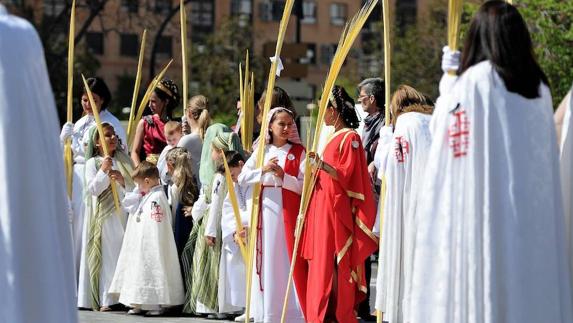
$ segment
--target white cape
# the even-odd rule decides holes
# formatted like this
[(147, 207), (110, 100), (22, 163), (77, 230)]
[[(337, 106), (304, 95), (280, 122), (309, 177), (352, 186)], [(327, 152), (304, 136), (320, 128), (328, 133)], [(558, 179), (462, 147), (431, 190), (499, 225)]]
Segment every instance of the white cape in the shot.
[(385, 202), (382, 241), (376, 292), (376, 309), (384, 312), (384, 319), (390, 323), (405, 322), (403, 312), (407, 288), (410, 284), (415, 233), (415, 212), (426, 165), (431, 142), (431, 137), (429, 127), (431, 116), (416, 112), (411, 112), (400, 115), (392, 139), (392, 148), (389, 152), (385, 171), (387, 188)]
[(411, 299), (408, 311), (410, 322), (502, 322), (506, 323), (537, 322), (573, 322), (571, 287), (568, 271), (562, 203), (558, 164), (558, 150), (552, 114), (553, 110), (549, 90), (544, 84), (540, 88), (540, 98), (530, 99), (508, 92), (499, 76), (487, 61), (470, 68), (458, 79), (450, 92), (439, 100), (432, 121), (432, 142), (420, 203), (417, 208), (417, 231)]
[(571, 122), (573, 103), (573, 87), (572, 90), (569, 92), (565, 115), (563, 121), (560, 148), (561, 181), (566, 224), (565, 227), (566, 229), (568, 252), (570, 263), (570, 268), (572, 280), (573, 280), (573, 122)]
[(47, 323), (65, 323), (78, 321), (75, 305), (75, 280), (71, 236), (68, 214), (68, 201), (66, 193), (63, 164), (63, 155), (58, 136), (59, 130), (55, 104), (47, 73), (43, 49), (37, 33), (29, 22), (6, 13), (4, 6), (0, 5), (0, 176), (0, 315), (0, 321), (14, 323), (40, 322)]

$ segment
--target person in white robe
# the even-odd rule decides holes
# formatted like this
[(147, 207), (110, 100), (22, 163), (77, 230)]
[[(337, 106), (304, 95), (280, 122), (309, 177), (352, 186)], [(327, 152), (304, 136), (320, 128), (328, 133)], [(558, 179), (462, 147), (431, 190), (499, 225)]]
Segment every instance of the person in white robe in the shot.
[[(111, 156), (103, 156), (103, 150), (96, 126), (88, 130), (89, 138), (86, 142), (86, 158), (85, 171), (86, 189), (85, 232), (82, 246), (78, 290), (78, 308), (91, 308), (95, 310), (110, 310), (110, 306), (118, 303), (118, 298), (107, 293), (113, 278), (123, 239), (127, 218), (126, 212), (121, 208), (116, 207), (110, 184), (113, 182), (120, 202), (126, 191), (130, 191), (135, 187), (130, 175), (133, 169), (131, 160), (119, 144), (113, 126), (107, 123), (103, 123), (105, 137)], [(117, 177), (119, 181), (111, 179)]]
[[(259, 236), (260, 244), (256, 253), (261, 255), (253, 272), (251, 291), (251, 314), (256, 322), (277, 322), (281, 319), (284, 297), (288, 281), (290, 265), (290, 258), (288, 253), (283, 215), (283, 190), (285, 189), (300, 195), (302, 190), (305, 153), (299, 156), (299, 170), (296, 176), (286, 174), (284, 170), (287, 159), (291, 161), (296, 158), (291, 151), (294, 145), (300, 145), (300, 140), (297, 131), (293, 131), (294, 124), (293, 115), (288, 109), (278, 107), (271, 110), (268, 115), (269, 133), (266, 137), (267, 142), (265, 148), (263, 168), (257, 168), (257, 157), (254, 153), (247, 161), (238, 179), (239, 185), (243, 186), (261, 183), (262, 187), (262, 192), (259, 224), (260, 228), (255, 231)], [(292, 288), (287, 307), (286, 322), (305, 322), (294, 287)]]
[(391, 139), (391, 150), (387, 151), (388, 156), (384, 172), (386, 179), (386, 193), (384, 199), (383, 228), (377, 280), (376, 309), (384, 313), (384, 320), (390, 323), (407, 322), (403, 311), (412, 270), (412, 255), (416, 230), (415, 213), (417, 202), (421, 193), (419, 189), (422, 182), (431, 140), (429, 125), (433, 107), (423, 94), (406, 85), (401, 85), (393, 95), (391, 103), (392, 124), (396, 127)]
[(68, 215), (68, 202), (64, 178), (63, 153), (58, 138), (59, 125), (53, 93), (51, 88), (41, 42), (35, 29), (28, 21), (8, 13), (4, 5), (0, 4), (0, 173), (2, 180), (0, 184), (0, 282), (0, 321), (14, 323), (42, 322), (47, 323), (75, 323), (78, 319), (75, 304), (75, 280), (72, 247)]
[(122, 202), (130, 214), (114, 277), (108, 292), (119, 297), (119, 302), (132, 308), (127, 314), (139, 314), (146, 310), (148, 315), (153, 316), (162, 315), (166, 308), (183, 304), (184, 298), (183, 284), (171, 222), (172, 220), (170, 208), (162, 186), (160, 184), (159, 173), (156, 167), (147, 161), (142, 161), (133, 173), (134, 180), (139, 187), (127, 196)]
[(431, 124), (432, 140), (421, 197), (416, 210), (417, 231), (410, 302), (407, 310), (409, 322), (507, 322), (573, 322), (573, 303), (567, 256), (558, 159), (558, 151), (551, 98), (545, 75), (534, 58), (530, 36), (525, 23), (516, 8), (503, 1), (488, 1), (480, 7), (470, 26), (457, 78), (450, 89), (440, 94)]
[[(76, 268), (76, 272), (79, 273), (81, 259), (82, 241), (86, 240), (83, 236), (85, 227), (84, 214), (85, 208), (84, 201), (87, 193), (85, 191), (85, 164), (87, 160), (85, 157), (85, 149), (89, 139), (88, 131), (95, 126), (95, 119), (87, 96), (87, 92), (82, 87), (83, 91), (80, 99), (84, 114), (76, 123), (65, 123), (60, 134), (60, 139), (62, 146), (66, 140), (71, 137), (71, 145), (74, 163), (74, 168), (72, 184), (72, 209), (73, 213), (72, 222), (72, 230)], [(105, 82), (99, 77), (87, 78), (88, 85), (93, 94), (94, 100), (98, 109), (100, 117), (102, 123), (108, 123), (113, 126), (123, 148), (127, 149), (126, 133), (119, 120), (114, 116), (107, 109), (111, 100), (111, 94)]]
[(573, 122), (571, 122), (571, 118), (573, 106), (573, 86), (554, 115), (558, 126), (558, 133), (560, 136), (560, 159), (561, 181), (564, 208), (566, 233), (572, 283), (573, 285)]

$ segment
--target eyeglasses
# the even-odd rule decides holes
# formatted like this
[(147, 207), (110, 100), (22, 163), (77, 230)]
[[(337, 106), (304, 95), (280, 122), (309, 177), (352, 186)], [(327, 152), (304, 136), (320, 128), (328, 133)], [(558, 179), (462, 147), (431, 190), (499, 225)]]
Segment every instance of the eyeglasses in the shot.
[(370, 97), (371, 96), (373, 95), (361, 95), (363, 96), (359, 96), (357, 99), (357, 101), (361, 102), (362, 101), (366, 98)]

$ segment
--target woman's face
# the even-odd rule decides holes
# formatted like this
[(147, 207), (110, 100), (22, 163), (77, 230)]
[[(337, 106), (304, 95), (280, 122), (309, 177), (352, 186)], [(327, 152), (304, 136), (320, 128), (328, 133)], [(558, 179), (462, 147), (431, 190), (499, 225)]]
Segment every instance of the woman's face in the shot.
[(285, 142), (287, 141), (292, 130), (294, 126), (294, 122), (293, 118), (289, 113), (285, 112), (278, 112), (275, 116), (274, 120), (270, 126), (270, 130), (273, 143), (281, 142)]
[(152, 92), (149, 102), (149, 107), (153, 114), (161, 115), (162, 114), (167, 103), (167, 101), (164, 101), (159, 98), (155, 92)]
[[(90, 104), (88, 95), (87, 94), (83, 94), (81, 98), (81, 104), (83, 109), (86, 114), (92, 115), (93, 113), (92, 108)], [(98, 112), (101, 111), (101, 108), (103, 101), (100, 96), (94, 93), (92, 93), (93, 98)]]
[[(111, 156), (114, 153), (117, 147), (117, 137), (113, 128), (114, 127), (107, 126), (109, 127), (104, 127), (104, 138), (108, 148), (108, 152)], [(101, 143), (100, 138), (98, 138), (96, 143), (99, 149), (101, 155), (103, 155), (103, 148), (101, 147)]]
[(229, 168), (233, 182), (237, 182), (238, 181), (238, 177), (240, 174), (242, 170), (244, 163), (241, 161), (239, 164), (239, 166), (231, 167)]
[(338, 115), (337, 111), (332, 106), (328, 106), (326, 111), (325, 114), (324, 121), (325, 125), (329, 126), (333, 126), (336, 122)]

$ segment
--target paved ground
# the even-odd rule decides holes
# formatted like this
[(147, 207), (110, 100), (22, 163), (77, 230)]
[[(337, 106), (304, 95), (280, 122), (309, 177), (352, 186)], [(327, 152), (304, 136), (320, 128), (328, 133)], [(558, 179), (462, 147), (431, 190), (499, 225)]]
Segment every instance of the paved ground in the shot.
[[(104, 313), (88, 311), (79, 311), (79, 318), (80, 323), (185, 323), (208, 322), (212, 323), (217, 322), (230, 322), (232, 321), (214, 320), (209, 320), (200, 318), (188, 317), (155, 317), (129, 316), (124, 312), (106, 312)], [(371, 293), (375, 296), (375, 281), (377, 269), (377, 265), (375, 262), (372, 267)], [(373, 306), (374, 297), (371, 297), (371, 308), (375, 308)]]

